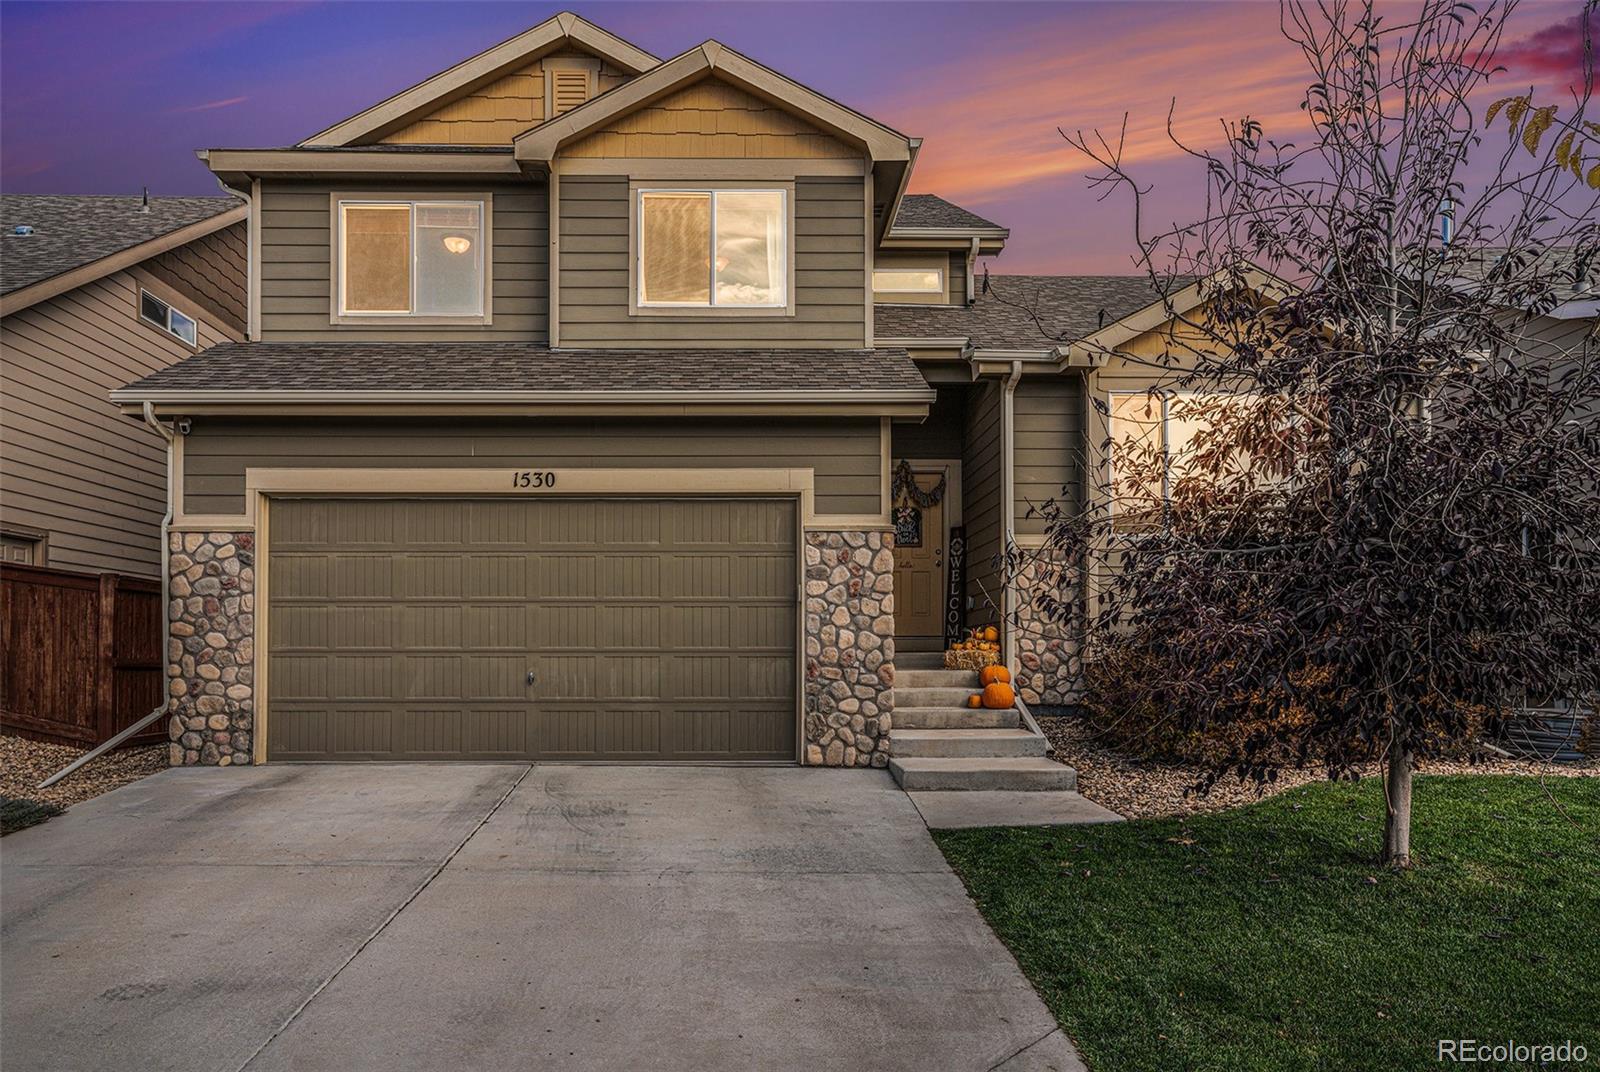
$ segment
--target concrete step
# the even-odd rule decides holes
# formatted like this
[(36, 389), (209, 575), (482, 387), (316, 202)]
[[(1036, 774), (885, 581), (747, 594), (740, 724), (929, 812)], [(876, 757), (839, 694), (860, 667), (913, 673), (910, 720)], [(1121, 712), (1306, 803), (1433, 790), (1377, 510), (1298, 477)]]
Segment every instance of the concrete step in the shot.
[(891, 735), (893, 756), (932, 758), (1008, 758), (1045, 756), (1047, 743), (1043, 737), (1025, 729), (902, 729), (896, 726)]
[(998, 759), (891, 757), (888, 768), (904, 790), (1021, 791), (1049, 791), (1076, 789), (1076, 775), (1074, 769), (1044, 758), (1002, 758)]
[(953, 829), (998, 826), (1047, 826), (1121, 821), (1121, 816), (1083, 797), (1075, 791), (1048, 790), (1047, 791), (980, 791), (912, 792), (907, 794), (930, 829)]
[(895, 664), (897, 672), (910, 669), (942, 669), (944, 665), (943, 651), (906, 651), (901, 649), (897, 640)]
[(893, 734), (898, 735), (902, 729), (980, 729), (1019, 728), (1021, 724), (1020, 712), (1015, 709), (975, 709), (951, 706), (931, 707), (901, 707), (896, 691), (896, 705), (892, 713)]
[(970, 698), (979, 689), (965, 686), (905, 687), (897, 678), (895, 686), (895, 706), (922, 707), (944, 707), (965, 706)]
[(926, 669), (903, 669), (897, 663), (895, 684), (897, 688), (961, 688), (973, 692), (978, 691), (978, 677), (977, 672), (966, 670)]

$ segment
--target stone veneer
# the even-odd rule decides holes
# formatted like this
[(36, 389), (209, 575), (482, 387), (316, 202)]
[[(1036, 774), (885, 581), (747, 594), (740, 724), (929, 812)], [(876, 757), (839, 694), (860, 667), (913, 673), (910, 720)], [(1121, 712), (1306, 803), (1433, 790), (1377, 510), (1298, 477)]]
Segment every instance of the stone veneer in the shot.
[(254, 539), (251, 533), (218, 532), (172, 532), (169, 544), (170, 603), (168, 608), (170, 637), (168, 657), (169, 709), (169, 760), (172, 765), (238, 765), (251, 763), (254, 695), (254, 636), (255, 592)]
[[(1018, 571), (1016, 577), (1012, 637), (1017, 653), (1016, 687), (1024, 703), (1060, 706), (1075, 702), (1076, 696), (1072, 680), (1073, 662), (1077, 649), (1067, 623), (1048, 621), (1032, 590), (1038, 584), (1055, 585), (1061, 582), (1061, 572), (1046, 561), (1031, 557)], [(1044, 551), (1033, 551), (1032, 556), (1044, 555)]]
[(805, 761), (806, 765), (885, 767), (888, 762), (892, 720), (894, 672), (893, 535), (879, 531), (807, 532), (805, 538)]

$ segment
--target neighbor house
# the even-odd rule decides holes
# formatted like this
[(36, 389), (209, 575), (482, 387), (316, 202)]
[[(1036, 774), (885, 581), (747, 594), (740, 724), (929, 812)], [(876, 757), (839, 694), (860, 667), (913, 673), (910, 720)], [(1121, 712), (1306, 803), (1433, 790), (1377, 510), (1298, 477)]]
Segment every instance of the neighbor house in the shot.
[(565, 13), (286, 148), (206, 150), (209, 169), (250, 203), (248, 342), (225, 342), (114, 393), (131, 418), (148, 405), (177, 432), (171, 526), (173, 762), (478, 758), (888, 766), (891, 755), (920, 759), (934, 785), (968, 758), (1013, 765), (1028, 786), (1066, 786), (1024, 711), (967, 712), (966, 692), (925, 669), (960, 627), (996, 624), (1027, 702), (1065, 698), (1067, 638), (1014, 629), (1029, 594), (1008, 589), (995, 558), (1008, 540), (1039, 541), (1032, 503), (1080, 493), (1097, 371), (1119, 344), (1142, 345), (1174, 315), (1139, 278), (983, 276), (1009, 231), (936, 196), (907, 194), (920, 142), (711, 40), (664, 61)]
[(4, 562), (82, 571), (157, 576), (161, 570), (160, 525), (166, 502), (166, 444), (154, 429), (130, 423), (108, 397), (111, 390), (218, 344), (245, 337), (246, 204), (232, 197), (123, 197), (0, 195), (0, 350), (3, 354), (3, 390), (0, 395), (0, 536)]

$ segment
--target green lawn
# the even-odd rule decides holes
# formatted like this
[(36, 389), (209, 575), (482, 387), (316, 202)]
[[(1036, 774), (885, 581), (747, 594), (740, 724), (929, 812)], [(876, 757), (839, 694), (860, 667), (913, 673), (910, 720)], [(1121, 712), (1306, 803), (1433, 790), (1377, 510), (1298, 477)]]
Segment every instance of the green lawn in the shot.
[(1414, 871), (1393, 875), (1375, 867), (1383, 802), (1378, 783), (1312, 785), (1245, 808), (1183, 820), (1147, 820), (1101, 826), (946, 831), (935, 837), (984, 914), (1096, 1072), (1437, 1069), (1437, 1038), (1583, 1043), (1592, 1067), (1600, 1067), (1600, 778), (1419, 777), (1413, 831)]

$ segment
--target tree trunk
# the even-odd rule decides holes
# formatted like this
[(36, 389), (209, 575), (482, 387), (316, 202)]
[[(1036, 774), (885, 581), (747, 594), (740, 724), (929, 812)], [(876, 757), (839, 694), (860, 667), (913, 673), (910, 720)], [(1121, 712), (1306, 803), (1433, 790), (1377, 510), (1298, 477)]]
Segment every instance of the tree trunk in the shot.
[(1390, 868), (1403, 869), (1410, 867), (1410, 833), (1413, 765), (1411, 753), (1397, 740), (1391, 740), (1384, 783), (1386, 802), (1385, 830), (1382, 862)]

